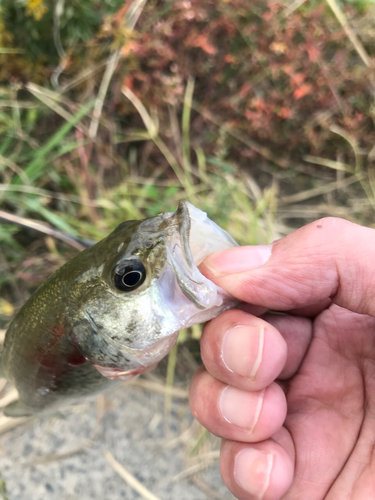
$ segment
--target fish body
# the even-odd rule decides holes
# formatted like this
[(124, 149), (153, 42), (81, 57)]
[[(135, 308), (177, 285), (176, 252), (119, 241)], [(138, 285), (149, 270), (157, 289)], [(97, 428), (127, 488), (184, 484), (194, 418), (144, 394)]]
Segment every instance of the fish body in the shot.
[(9, 326), (0, 358), (0, 374), (15, 384), (19, 394), (19, 400), (6, 408), (5, 413), (12, 416), (32, 414), (57, 408), (64, 404), (79, 401), (100, 392), (117, 380), (124, 380), (152, 369), (169, 351), (176, 341), (179, 330), (207, 320), (235, 305), (236, 300), (203, 276), (197, 267), (208, 253), (238, 245), (229, 235), (188, 202), (181, 202), (176, 213), (166, 213), (149, 219), (123, 222), (107, 237), (79, 254), (60, 268), (45, 281), (23, 306)]

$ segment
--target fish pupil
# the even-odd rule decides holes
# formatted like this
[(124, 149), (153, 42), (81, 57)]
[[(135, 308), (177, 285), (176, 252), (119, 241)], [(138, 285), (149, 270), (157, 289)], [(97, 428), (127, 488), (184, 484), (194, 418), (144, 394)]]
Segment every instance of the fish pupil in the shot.
[(139, 271), (131, 271), (129, 272), (123, 276), (122, 281), (125, 286), (132, 287), (136, 285), (142, 278), (142, 273)]
[(141, 285), (145, 280), (146, 276), (146, 272), (144, 266), (139, 260), (135, 259), (131, 259), (124, 261), (114, 269), (113, 280), (114, 284), (116, 288), (122, 291), (130, 291), (135, 289)]

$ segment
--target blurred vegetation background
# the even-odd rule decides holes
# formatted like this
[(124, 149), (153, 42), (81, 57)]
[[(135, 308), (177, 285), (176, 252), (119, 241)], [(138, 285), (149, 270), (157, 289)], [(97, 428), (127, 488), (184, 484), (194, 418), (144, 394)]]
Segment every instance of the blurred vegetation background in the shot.
[[(303, 224), (325, 215), (339, 216), (374, 227), (375, 198), (374, 59), (375, 0), (161, 0), (2, 0), (0, 7), (0, 211), (28, 218), (83, 239), (98, 241), (124, 220), (152, 216), (163, 211), (175, 211), (179, 199), (188, 199), (231, 233), (241, 244), (267, 243)], [(79, 250), (44, 233), (4, 222), (0, 224), (0, 327), (4, 328), (28, 296), (50, 273)]]

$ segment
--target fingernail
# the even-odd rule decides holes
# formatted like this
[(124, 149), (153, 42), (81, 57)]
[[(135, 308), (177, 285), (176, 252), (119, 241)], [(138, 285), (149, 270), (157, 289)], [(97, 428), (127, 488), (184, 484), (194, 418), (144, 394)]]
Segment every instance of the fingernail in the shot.
[(239, 452), (235, 459), (234, 477), (238, 485), (257, 499), (262, 500), (269, 485), (270, 481), (273, 464), (273, 455), (253, 448), (245, 448)]
[(250, 434), (254, 429), (258, 421), (260, 413), (262, 408), (265, 390), (253, 392), (248, 392), (229, 386), (228, 386), (222, 391), (219, 404), (222, 415), (226, 421), (243, 429), (247, 430)]
[(271, 255), (272, 249), (272, 245), (259, 245), (255, 246), (241, 246), (216, 252), (208, 256), (204, 261), (204, 265), (215, 275), (219, 275), (229, 273), (235, 273), (242, 272), (257, 268), (267, 262)]
[(222, 348), (222, 359), (226, 367), (231, 371), (247, 378), (254, 379), (260, 366), (262, 359), (264, 344), (264, 325), (259, 326), (238, 326), (227, 331), (223, 337)]

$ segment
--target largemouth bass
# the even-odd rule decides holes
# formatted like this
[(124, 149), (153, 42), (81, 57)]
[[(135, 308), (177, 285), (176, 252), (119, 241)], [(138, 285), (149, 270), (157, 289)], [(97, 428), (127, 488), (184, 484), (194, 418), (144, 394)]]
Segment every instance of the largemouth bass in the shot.
[(238, 245), (228, 234), (208, 218), (206, 214), (187, 202), (181, 202), (175, 213), (167, 213), (145, 220), (124, 222), (102, 241), (83, 251), (60, 268), (45, 281), (23, 306), (8, 328), (0, 358), (0, 375), (15, 384), (20, 399), (7, 407), (4, 413), (9, 416), (28, 415), (57, 408), (63, 404), (75, 402), (100, 392), (115, 380), (125, 380), (144, 372), (151, 371), (170, 350), (176, 341), (179, 330), (210, 319), (236, 304), (236, 300), (203, 276), (197, 267), (209, 253)]

